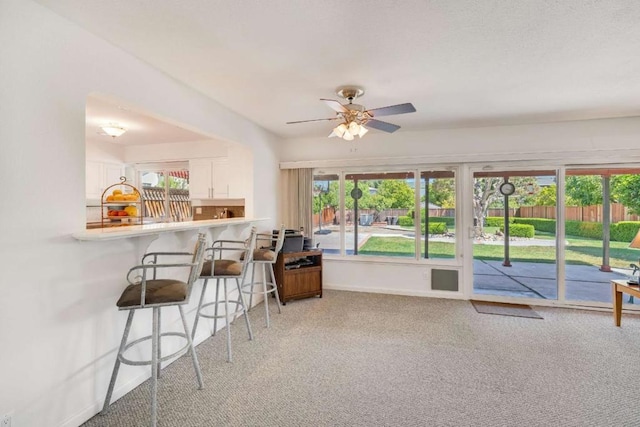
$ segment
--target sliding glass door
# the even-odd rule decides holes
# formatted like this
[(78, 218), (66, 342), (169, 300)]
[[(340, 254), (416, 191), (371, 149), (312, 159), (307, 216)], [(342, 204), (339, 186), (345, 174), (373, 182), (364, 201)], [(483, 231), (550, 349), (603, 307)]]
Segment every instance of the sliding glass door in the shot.
[[(612, 303), (611, 280), (637, 280), (640, 273), (640, 238), (637, 233), (640, 228), (640, 169), (632, 168), (575, 168), (566, 170), (565, 187), (565, 217), (566, 251), (565, 268), (566, 300), (574, 302), (587, 302)], [(637, 298), (625, 296), (623, 302), (627, 304), (640, 304)]]
[(504, 170), (505, 171), (477, 172), (473, 173), (473, 262), (474, 294), (537, 299), (558, 299), (556, 252), (556, 171)]

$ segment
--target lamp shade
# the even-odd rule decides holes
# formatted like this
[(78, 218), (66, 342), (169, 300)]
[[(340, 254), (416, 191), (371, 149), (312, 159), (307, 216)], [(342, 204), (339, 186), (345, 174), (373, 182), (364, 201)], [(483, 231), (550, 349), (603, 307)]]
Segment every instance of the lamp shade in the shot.
[(633, 239), (629, 245), (630, 248), (640, 249), (640, 229), (639, 229), (636, 235)]
[(351, 135), (354, 136), (358, 135), (360, 131), (360, 126), (357, 122), (353, 121), (349, 123), (348, 130)]

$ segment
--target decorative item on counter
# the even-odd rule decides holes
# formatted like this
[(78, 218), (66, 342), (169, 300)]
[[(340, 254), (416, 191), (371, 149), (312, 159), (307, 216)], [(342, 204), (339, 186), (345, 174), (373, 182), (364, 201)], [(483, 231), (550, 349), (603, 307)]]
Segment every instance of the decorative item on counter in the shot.
[(101, 227), (107, 227), (134, 224), (142, 224), (142, 203), (140, 191), (132, 185), (126, 182), (126, 177), (120, 177), (121, 182), (107, 187), (102, 194), (101, 201), (101, 210), (102, 212)]

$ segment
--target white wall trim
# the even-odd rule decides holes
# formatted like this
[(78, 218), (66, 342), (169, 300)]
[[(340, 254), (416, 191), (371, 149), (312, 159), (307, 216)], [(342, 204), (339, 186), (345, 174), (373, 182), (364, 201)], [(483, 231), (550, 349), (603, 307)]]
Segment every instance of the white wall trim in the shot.
[(539, 152), (532, 151), (526, 152), (515, 152), (509, 153), (501, 152), (481, 153), (424, 155), (376, 158), (313, 160), (301, 161), (288, 161), (280, 162), (280, 169), (311, 168), (342, 168), (366, 166), (379, 166), (402, 165), (409, 166), (425, 164), (434, 164), (439, 165), (445, 163), (449, 164), (474, 163), (518, 162), (525, 163), (530, 167), (532, 161), (543, 162), (548, 166), (562, 166), (570, 163), (576, 165), (591, 163), (605, 164), (635, 161), (640, 161), (640, 150), (636, 149), (599, 149), (597, 150), (569, 151)]

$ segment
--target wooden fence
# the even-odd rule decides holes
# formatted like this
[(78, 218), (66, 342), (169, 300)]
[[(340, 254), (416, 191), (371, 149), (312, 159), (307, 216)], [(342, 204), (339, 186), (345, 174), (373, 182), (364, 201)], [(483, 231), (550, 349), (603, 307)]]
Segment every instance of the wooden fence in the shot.
[[(373, 215), (373, 222), (386, 222), (388, 217), (395, 217), (406, 216), (411, 209), (386, 209), (379, 212), (372, 209), (358, 209), (358, 215)], [(340, 212), (331, 207), (322, 209), (322, 224), (327, 225), (331, 224), (336, 225), (340, 223), (339, 213)], [(455, 217), (455, 209), (429, 209), (429, 217), (439, 217), (448, 216)], [(352, 224), (354, 217), (354, 210), (346, 210), (345, 213), (347, 221), (347, 224)], [(315, 227), (319, 226), (320, 214), (313, 214), (313, 226)]]
[[(603, 214), (602, 204), (578, 207), (570, 206), (565, 207), (565, 220), (593, 222), (602, 222)], [(510, 217), (556, 219), (556, 206), (523, 206), (519, 208), (510, 208)], [(385, 222), (387, 217), (393, 217), (406, 216), (410, 209), (388, 209), (378, 212), (371, 209), (358, 209), (358, 215), (373, 215), (373, 222)], [(612, 203), (611, 208), (611, 223), (623, 221), (640, 221), (640, 215), (629, 214), (629, 209), (618, 203)], [(322, 224), (328, 225), (332, 224), (336, 225), (340, 223), (339, 212), (330, 207), (322, 210)], [(429, 209), (429, 217), (455, 217), (455, 209)], [(504, 209), (489, 209), (487, 215), (491, 217), (500, 217), (504, 215)], [(352, 209), (345, 212), (348, 225), (353, 222), (354, 214)], [(318, 227), (320, 214), (313, 214), (313, 226)]]
[[(588, 206), (569, 206), (565, 207), (565, 216), (566, 220), (594, 222), (602, 222), (603, 216), (603, 209), (602, 205), (592, 205)], [(516, 216), (524, 218), (541, 218), (556, 219), (556, 208), (552, 206), (524, 206), (519, 208)], [(621, 204), (617, 203), (612, 203), (610, 209), (611, 215), (611, 222), (614, 223), (622, 221), (640, 221), (640, 216), (630, 214), (628, 208)]]

